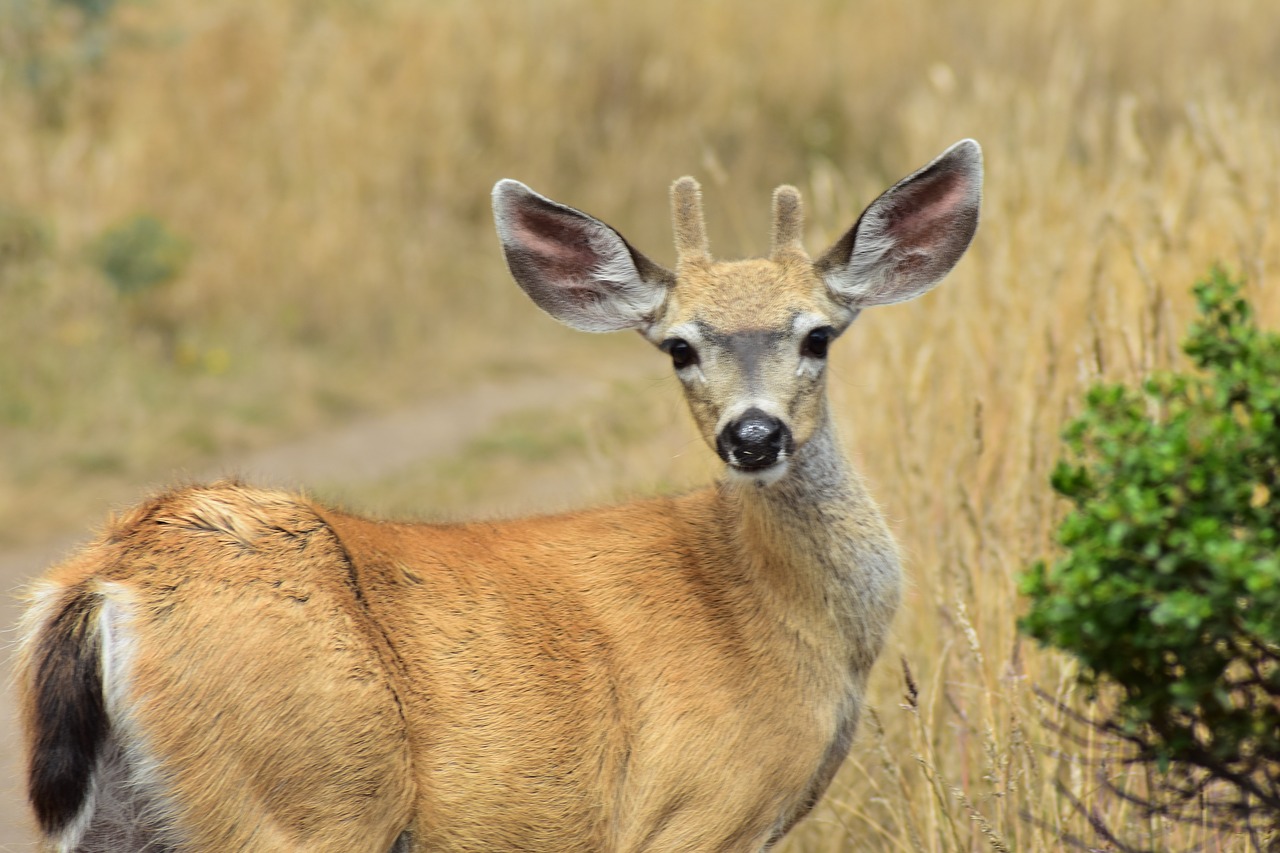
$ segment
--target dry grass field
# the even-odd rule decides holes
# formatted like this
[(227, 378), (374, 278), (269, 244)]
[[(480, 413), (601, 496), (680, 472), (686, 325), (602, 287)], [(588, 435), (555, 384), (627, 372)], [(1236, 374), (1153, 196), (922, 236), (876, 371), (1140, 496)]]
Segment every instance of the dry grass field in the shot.
[[(673, 177), (693, 173), (704, 182), (713, 249), (727, 257), (766, 250), (768, 193), (779, 182), (799, 185), (809, 203), (811, 251), (835, 239), (878, 191), (965, 135), (983, 143), (988, 171), (982, 228), (970, 253), (940, 290), (917, 302), (868, 312), (833, 351), (831, 377), (841, 431), (903, 542), (912, 586), (853, 753), (826, 800), (783, 846), (788, 851), (1045, 851), (1109, 847), (1072, 801), (1141, 849), (1247, 850), (1244, 839), (1193, 825), (1169, 825), (1103, 793), (1081, 747), (1053, 733), (1060, 716), (1032, 687), (1075, 703), (1070, 666), (1016, 636), (1018, 572), (1051, 549), (1058, 508), (1047, 487), (1061, 426), (1090, 381), (1133, 378), (1178, 362), (1193, 280), (1218, 261), (1243, 274), (1264, 324), (1280, 325), (1280, 10), (1272, 0), (1043, 0), (727, 2), (317, 0), (85, 3), (0, 0), (0, 547), (26, 546), (86, 524), (140, 487), (233, 455), (478, 383), (515, 383), (532, 376), (621, 377), (607, 399), (576, 409), (547, 405), (500, 420), (452, 458), (361, 485), (302, 483), (333, 499), (378, 512), (436, 517), (565, 506), (693, 485), (715, 474), (713, 461), (687, 425), (664, 359), (636, 338), (579, 336), (541, 317), (506, 277), (489, 220), (488, 188), (508, 176), (608, 220), (658, 261), (671, 261), (665, 190)], [(168, 273), (135, 288), (103, 275), (109, 236), (141, 214), (153, 217), (162, 235), (125, 253), (167, 252)]]

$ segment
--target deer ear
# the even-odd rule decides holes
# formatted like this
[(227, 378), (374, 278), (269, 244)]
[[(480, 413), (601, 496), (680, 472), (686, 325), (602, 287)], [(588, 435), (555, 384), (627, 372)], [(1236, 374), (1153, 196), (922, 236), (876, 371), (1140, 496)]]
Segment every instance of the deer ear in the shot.
[(953, 268), (969, 245), (978, 226), (983, 169), (981, 148), (970, 138), (955, 144), (931, 163), (893, 186), (868, 206), (854, 226), (814, 264), (834, 295), (856, 309), (913, 299), (932, 288)]
[(518, 284), (540, 308), (567, 325), (580, 330), (598, 332), (647, 328), (661, 309), (674, 276), (633, 249), (614, 229), (589, 215), (547, 199), (515, 180), (498, 181), (492, 193), (495, 223), (509, 269)]

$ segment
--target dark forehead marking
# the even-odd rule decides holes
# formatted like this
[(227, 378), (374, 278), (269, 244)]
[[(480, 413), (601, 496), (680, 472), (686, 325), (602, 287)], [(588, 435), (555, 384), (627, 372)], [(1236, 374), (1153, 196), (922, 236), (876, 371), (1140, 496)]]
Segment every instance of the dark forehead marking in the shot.
[(748, 329), (727, 333), (716, 329), (701, 321), (695, 321), (695, 325), (704, 341), (727, 350), (734, 355), (740, 366), (748, 383), (753, 383), (759, 376), (761, 363), (777, 346), (788, 338), (791, 328), (798, 313), (793, 313), (785, 329)]
[(775, 344), (789, 337), (799, 312), (794, 310), (788, 318), (787, 322), (783, 328), (751, 328), (728, 332), (723, 331), (702, 320), (694, 320), (693, 324), (697, 329), (702, 339), (714, 345), (736, 349), (735, 341), (752, 341), (760, 345)]

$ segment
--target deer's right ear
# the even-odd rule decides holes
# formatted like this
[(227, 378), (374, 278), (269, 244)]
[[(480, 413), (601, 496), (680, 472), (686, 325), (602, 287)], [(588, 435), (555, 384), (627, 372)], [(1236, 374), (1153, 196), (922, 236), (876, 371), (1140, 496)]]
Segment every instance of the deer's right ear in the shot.
[(505, 179), (494, 185), (493, 204), (496, 227), (509, 269), (516, 281), (538, 306), (560, 321), (579, 330), (597, 332), (647, 328), (659, 313), (675, 276), (636, 251), (614, 229), (587, 214), (547, 199), (515, 180)]

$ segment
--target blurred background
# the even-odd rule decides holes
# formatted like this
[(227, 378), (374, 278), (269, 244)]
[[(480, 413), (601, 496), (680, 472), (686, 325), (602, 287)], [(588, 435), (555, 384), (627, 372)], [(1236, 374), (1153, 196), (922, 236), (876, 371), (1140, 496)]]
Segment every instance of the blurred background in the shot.
[[(550, 0), (498, 3), (407, 0), (0, 0), (0, 580), (14, 592), (108, 514), (160, 485), (228, 472), (285, 484), (374, 515), (433, 519), (543, 511), (690, 487), (715, 476), (714, 458), (692, 431), (667, 361), (636, 336), (581, 336), (542, 316), (508, 279), (493, 234), (487, 193), (506, 176), (608, 221), (658, 262), (672, 262), (666, 187), (683, 173), (702, 180), (713, 248), (723, 258), (767, 250), (769, 191), (785, 181), (806, 194), (811, 253), (836, 239), (874, 196), (963, 136), (981, 141), (988, 164), (982, 227), (971, 251), (940, 290), (917, 302), (867, 313), (832, 352), (831, 388), (845, 441), (888, 513), (905, 553), (911, 588), (850, 760), (822, 804), (782, 847), (789, 851), (1060, 850), (1080, 842), (1103, 850), (1098, 821), (1135, 845), (1158, 849), (1243, 850), (1242, 839), (1200, 826), (1168, 825), (1101, 791), (1083, 746), (1056, 734), (1062, 711), (1033, 695), (1034, 686), (1081, 708), (1068, 664), (1017, 638), (1017, 574), (1050, 552), (1058, 508), (1047, 486), (1062, 424), (1086, 385), (1100, 378), (1131, 380), (1182, 361), (1177, 346), (1191, 315), (1190, 285), (1217, 261), (1243, 276), (1265, 325), (1280, 323), (1280, 298), (1272, 281), (1280, 256), (1280, 10), (1272, 0), (1101, 0), (836, 2)], [(9, 699), (5, 696), (0, 781), (0, 850), (29, 850)], [(11, 596), (2, 612), (8, 647), (18, 607)]]

